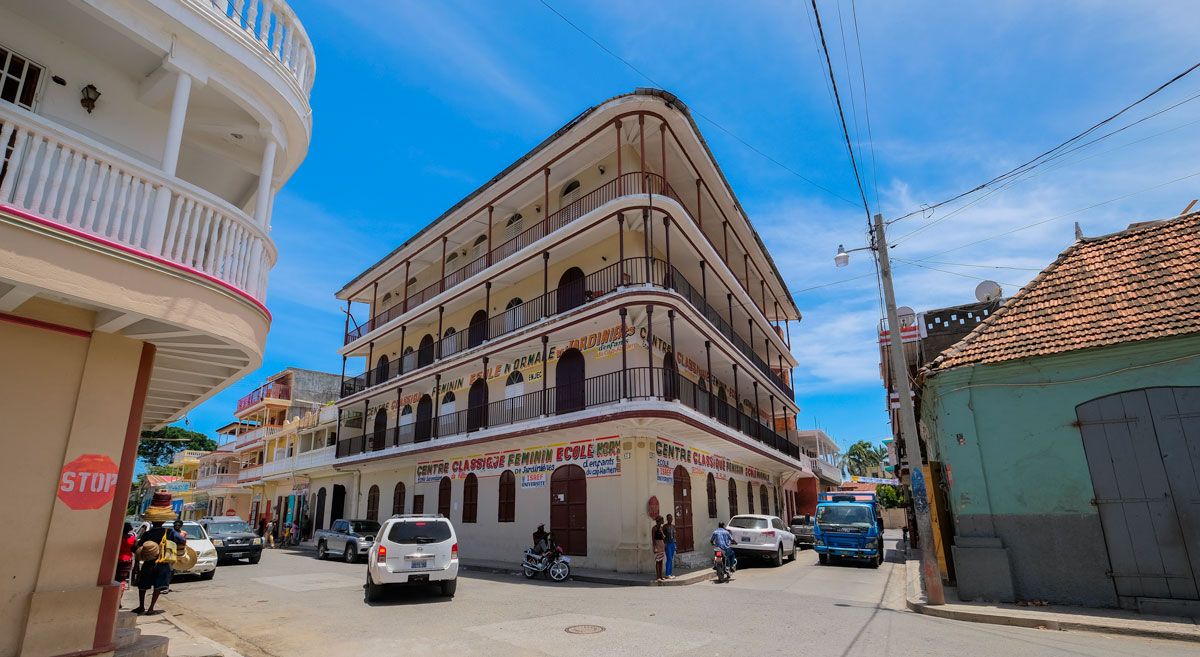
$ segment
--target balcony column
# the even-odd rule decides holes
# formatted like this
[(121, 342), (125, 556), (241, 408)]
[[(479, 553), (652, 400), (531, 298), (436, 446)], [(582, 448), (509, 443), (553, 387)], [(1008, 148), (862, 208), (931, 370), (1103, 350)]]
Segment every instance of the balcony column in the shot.
[(740, 393), (738, 371), (738, 364), (733, 362), (732, 367), (734, 383), (735, 398), (735, 402), (734, 406), (740, 414), (742, 406), (742, 401), (740, 397)]
[[(350, 310), (351, 306), (351, 302), (348, 298), (345, 313), (346, 317), (344, 323), (344, 336), (348, 336), (349, 330), (349, 325), (351, 312)], [(345, 340), (346, 343), (350, 340)]]
[(765, 279), (760, 278), (761, 302), (762, 304), (760, 308), (765, 317), (765, 311), (767, 307), (766, 300), (766, 292)]
[(698, 176), (696, 179), (696, 217), (697, 223), (700, 228), (702, 233), (704, 233), (702, 218), (702, 206), (701, 201), (702, 199), (701, 180)]
[(401, 407), (401, 401), (403, 390), (402, 386), (397, 388), (396, 409), (396, 422), (394, 430), (393, 446), (398, 446), (400, 443), (400, 421), (402, 408)]
[[(754, 404), (755, 420), (757, 425), (761, 427), (761, 415), (758, 391), (758, 382), (756, 381), (752, 381), (754, 393)], [(761, 430), (756, 430), (755, 438), (761, 439)]]
[(410, 278), (409, 274), (411, 261), (405, 261), (405, 277), (404, 292), (403, 311), (408, 311), (409, 289), (409, 284)]
[(706, 360), (706, 373), (709, 407), (709, 416), (714, 418), (715, 412), (714, 403), (712, 370), (711, 359), (711, 341), (705, 340)]
[(404, 373), (404, 361), (405, 353), (404, 353), (406, 337), (406, 325), (401, 325), (401, 339), (397, 370), (397, 376), (398, 376)]
[(372, 387), (372, 377), (374, 373), (373, 364), (373, 351), (374, 343), (373, 341), (369, 343), (369, 350), (365, 368), (366, 372), (365, 377), (366, 383), (366, 387)]
[(667, 168), (666, 145), (665, 137), (666, 131), (666, 122), (664, 121), (660, 123), (660, 145), (662, 166), (661, 169), (663, 182), (662, 193), (665, 195), (667, 177)]
[(728, 235), (728, 221), (723, 221), (722, 225), (723, 239), (723, 248), (724, 252), (723, 257), (725, 264), (729, 267), (729, 258)]
[[(645, 131), (644, 126), (645, 114), (639, 114), (638, 118), (639, 122), (640, 164), (640, 177), (644, 185), (646, 172), (645, 159)], [(640, 191), (648, 192), (648, 189), (644, 189)]]
[(708, 306), (707, 295), (706, 270), (706, 261), (702, 259), (699, 263), (701, 273), (702, 295), (704, 300), (706, 310)]
[(364, 410), (362, 416), (362, 426), (363, 436), (362, 451), (359, 453), (364, 453), (368, 451), (368, 446), (369, 444), (367, 435), (369, 404), (369, 398), (364, 399)]
[(773, 433), (777, 433), (775, 430), (775, 398), (772, 392), (769, 396), (770, 402), (771, 418), (770, 427)]
[(438, 320), (438, 329), (435, 341), (435, 358), (439, 360), (441, 359), (443, 350), (442, 341), (443, 321), (444, 315), (444, 306), (439, 306), (438, 311), (439, 315)]
[(652, 267), (652, 259), (650, 241), (650, 233), (653, 231), (648, 209), (642, 209), (644, 245), (644, 252), (646, 264), (647, 284), (653, 284)]
[(339, 395), (343, 397), (347, 396), (345, 390), (345, 373), (348, 356), (343, 356), (343, 360), (341, 374), (341, 379), (339, 387)]
[(543, 350), (542, 353), (542, 383), (541, 406), (541, 414), (544, 418), (547, 414), (547, 384), (548, 380), (547, 371), (548, 349), (548, 336), (544, 334), (541, 338)]
[(751, 353), (755, 353), (754, 348), (754, 323), (752, 318), (748, 318), (747, 323), (748, 321), (749, 347)]
[(485, 284), (485, 306), (484, 310), (485, 314), (484, 321), (484, 340), (489, 339), (488, 331), (489, 325), (488, 318), (491, 312), (490, 299), (490, 293), (492, 286), (492, 282), (488, 280)]
[(616, 129), (616, 143), (617, 165), (617, 196), (623, 196), (622, 185), (622, 149), (621, 120), (617, 119), (613, 121)]
[[(732, 293), (727, 291), (727, 302), (729, 317), (730, 318), (729, 323), (732, 332), (732, 327), (734, 323), (733, 307), (732, 300)], [(729, 338), (732, 339), (732, 334)]]
[(439, 438), (440, 428), (440, 417), (439, 413), (441, 396), (440, 391), (440, 385), (441, 375), (439, 372), (435, 377), (435, 384), (433, 392), (433, 403), (434, 405), (432, 417), (432, 428), (431, 435), (435, 438)]
[(621, 359), (622, 369), (621, 390), (622, 392), (621, 397), (623, 401), (629, 398), (627, 386), (628, 376), (627, 351), (627, 309), (623, 307), (619, 309), (619, 315), (621, 319), (621, 338), (622, 348)]
[(488, 211), (488, 232), (487, 247), (488, 251), (486, 255), (485, 266), (490, 267), (492, 263), (492, 244), (493, 222), (493, 217), (494, 207), (489, 204)]
[[(669, 330), (670, 348), (670, 352), (676, 364), (675, 370), (676, 374), (676, 380), (678, 380), (678, 367), (679, 369), (678, 356), (675, 347), (675, 342), (674, 319), (675, 315), (673, 309), (668, 309), (667, 313)], [(670, 389), (678, 395), (677, 386), (673, 386), (668, 389), (665, 384), (667, 376), (671, 376), (667, 372), (664, 366), (664, 397)]]
[[(164, 146), (161, 169), (168, 176), (175, 177), (184, 124), (191, 88), (191, 76), (180, 71), (177, 76)], [(162, 185), (156, 190), (147, 238), (146, 247), (149, 252), (155, 255), (162, 255), (164, 250), (164, 242), (172, 193), (168, 187)]]
[(664, 215), (664, 221), (665, 245), (667, 264), (667, 283), (666, 287), (671, 290), (675, 290), (674, 271), (672, 264), (670, 244), (669, 228), (671, 220), (669, 215)]
[(270, 221), (269, 212), (271, 206), (273, 174), (277, 147), (277, 142), (270, 136), (269, 132), (263, 132), (266, 141), (260, 166), (260, 172), (256, 195), (255, 220), (265, 231), (269, 226)]
[(647, 325), (647, 344), (649, 384), (649, 397), (654, 398), (653, 373), (653, 351), (654, 347), (653, 340), (652, 319), (653, 305), (646, 305)]
[(790, 320), (784, 318), (784, 324), (786, 335), (786, 343), (789, 349), (791, 348), (790, 339)]
[(748, 253), (743, 253), (744, 275), (745, 282), (742, 285), (743, 289), (747, 294), (753, 304), (753, 299), (749, 290), (750, 283), (749, 268), (749, 258)]
[(374, 330), (375, 326), (375, 318), (377, 314), (378, 284), (377, 280), (373, 285), (373, 290), (372, 301), (369, 312), (368, 325), (368, 331)]
[[(483, 383), (485, 392), (484, 397), (482, 411), (481, 425), (483, 429), (488, 429), (488, 406), (489, 406), (487, 397), (488, 373), (488, 366), (489, 358), (485, 355), (482, 359), (483, 371)], [(469, 397), (468, 398), (468, 408), (470, 408)]]
[(770, 350), (771, 342), (768, 336), (764, 336), (765, 338), (764, 342), (765, 344), (766, 355), (765, 362), (769, 370), (770, 358)]
[(548, 189), (549, 185), (550, 169), (548, 167), (544, 169), (544, 201), (543, 205), (544, 213), (544, 218), (547, 222), (543, 234), (547, 234), (553, 230), (548, 221), (550, 215), (549, 204), (549, 193)]
[(617, 217), (619, 244), (619, 272), (618, 287), (624, 286), (627, 283), (625, 273), (624, 240), (624, 217), (623, 213), (618, 213)]
[(444, 236), (442, 238), (441, 272), (441, 279), (439, 285), (439, 292), (445, 292), (445, 279), (446, 273), (445, 269), (446, 261), (446, 250), (448, 239), (448, 237)]
[(543, 258), (543, 281), (544, 293), (542, 299), (542, 317), (544, 318), (549, 315), (548, 281), (548, 262), (550, 257), (548, 251), (544, 251), (542, 254)]

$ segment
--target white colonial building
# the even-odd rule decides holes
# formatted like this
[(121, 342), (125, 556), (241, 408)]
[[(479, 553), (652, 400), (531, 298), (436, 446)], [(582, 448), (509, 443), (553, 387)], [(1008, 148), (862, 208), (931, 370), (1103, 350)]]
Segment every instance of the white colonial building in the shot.
[(0, 4), (0, 402), (8, 445), (19, 456), (0, 465), (0, 494), (23, 503), (0, 512), (6, 526), (21, 526), (32, 539), (18, 542), (0, 574), (0, 655), (100, 654), (112, 647), (119, 588), (111, 580), (140, 429), (166, 425), (259, 365), (271, 319), (264, 302), (276, 250), (270, 235), (274, 194), (304, 160), (312, 131), (309, 95), (316, 70), (312, 47), (298, 19), (283, 0), (6, 0)]

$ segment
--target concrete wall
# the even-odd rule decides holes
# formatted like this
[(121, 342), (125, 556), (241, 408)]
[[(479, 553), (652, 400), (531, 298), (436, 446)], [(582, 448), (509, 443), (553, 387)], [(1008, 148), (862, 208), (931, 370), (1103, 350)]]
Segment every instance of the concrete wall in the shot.
[[(1106, 575), (1110, 567), (1098, 513), (1091, 503), (1094, 493), (1075, 413), (1075, 406), (1112, 393), (1154, 386), (1196, 385), (1200, 378), (1195, 360), (1149, 365), (1200, 351), (1200, 339), (1194, 336), (1134, 343), (1017, 363), (979, 366), (944, 372), (926, 382), (922, 391), (922, 422), (936, 457), (950, 466), (950, 498), (956, 533), (954, 553), (960, 593), (982, 598), (1046, 599), (1052, 602), (1115, 607), (1117, 601), (1112, 582)], [(997, 572), (1005, 567), (996, 550), (1004, 550), (1011, 578)], [(1060, 385), (1029, 385), (1061, 381)], [(1107, 374), (1136, 365), (1140, 368)]]

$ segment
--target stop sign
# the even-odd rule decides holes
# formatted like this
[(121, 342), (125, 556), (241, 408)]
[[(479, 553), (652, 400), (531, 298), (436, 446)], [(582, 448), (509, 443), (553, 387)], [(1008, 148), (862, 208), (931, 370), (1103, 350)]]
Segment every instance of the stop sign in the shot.
[(73, 510), (98, 509), (111, 501), (114, 497), (119, 468), (107, 455), (85, 454), (66, 464), (62, 470), (57, 497)]

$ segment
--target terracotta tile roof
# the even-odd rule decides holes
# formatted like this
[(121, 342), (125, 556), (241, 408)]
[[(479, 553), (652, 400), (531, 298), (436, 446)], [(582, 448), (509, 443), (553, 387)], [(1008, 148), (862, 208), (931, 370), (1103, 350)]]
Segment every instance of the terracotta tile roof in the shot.
[(1058, 258), (972, 332), (937, 358), (927, 369), (938, 370), (1068, 352), (1088, 348), (1200, 332), (1200, 212), (1166, 220), (1136, 224), (1121, 232), (1094, 238), (1083, 238), (1062, 252)]

